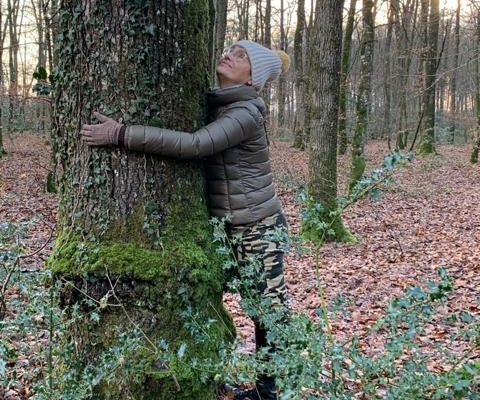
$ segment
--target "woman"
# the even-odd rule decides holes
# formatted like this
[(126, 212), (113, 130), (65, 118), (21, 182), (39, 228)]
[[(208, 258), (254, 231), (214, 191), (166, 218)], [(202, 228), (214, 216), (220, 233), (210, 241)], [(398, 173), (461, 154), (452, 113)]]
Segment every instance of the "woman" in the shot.
[[(267, 239), (265, 235), (278, 229), (286, 229), (286, 223), (273, 184), (268, 151), (268, 144), (264, 124), (265, 106), (258, 94), (268, 80), (273, 80), (289, 68), (289, 57), (283, 52), (272, 51), (252, 41), (244, 40), (238, 42), (225, 52), (216, 69), (219, 87), (208, 93), (209, 116), (212, 122), (194, 133), (180, 132), (145, 126), (124, 126), (109, 118), (97, 113), (96, 117), (102, 123), (94, 125), (84, 125), (81, 131), (82, 139), (91, 146), (118, 145), (132, 150), (177, 158), (206, 158), (206, 177), (210, 211), (213, 216), (230, 218), (226, 231), (230, 236), (242, 237), (233, 248), (241, 269), (246, 260), (255, 257), (261, 261), (257, 285), (261, 297), (267, 298), (274, 304), (284, 304), (283, 249), (279, 239)], [(234, 399), (277, 399), (274, 377), (260, 376), (257, 381), (256, 390), (234, 390)], [(257, 348), (267, 345), (266, 330), (258, 321), (254, 321)]]

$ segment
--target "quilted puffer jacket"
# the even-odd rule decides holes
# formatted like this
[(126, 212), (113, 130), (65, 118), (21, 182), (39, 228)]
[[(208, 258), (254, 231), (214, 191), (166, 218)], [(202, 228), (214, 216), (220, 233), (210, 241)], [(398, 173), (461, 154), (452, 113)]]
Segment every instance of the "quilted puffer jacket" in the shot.
[(169, 157), (186, 159), (206, 158), (206, 174), (210, 213), (220, 218), (230, 214), (232, 225), (243, 225), (252, 223), (272, 215), (281, 208), (273, 185), (268, 150), (268, 146), (264, 124), (265, 105), (252, 86), (241, 85), (224, 89), (216, 89), (208, 94), (209, 114), (211, 122), (194, 133), (190, 133), (145, 126), (130, 126), (125, 131), (125, 146), (131, 150), (156, 154)]

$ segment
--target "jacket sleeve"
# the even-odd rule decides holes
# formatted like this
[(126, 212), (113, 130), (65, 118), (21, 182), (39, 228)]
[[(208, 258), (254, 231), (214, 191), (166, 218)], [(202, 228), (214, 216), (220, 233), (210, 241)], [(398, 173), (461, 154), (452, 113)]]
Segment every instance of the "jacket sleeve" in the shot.
[(125, 145), (129, 150), (161, 155), (169, 157), (186, 159), (201, 158), (217, 153), (239, 144), (257, 129), (258, 124), (263, 122), (263, 118), (254, 105), (246, 104), (233, 107), (223, 113), (221, 117), (193, 133), (182, 132), (147, 126), (131, 126), (126, 129)]

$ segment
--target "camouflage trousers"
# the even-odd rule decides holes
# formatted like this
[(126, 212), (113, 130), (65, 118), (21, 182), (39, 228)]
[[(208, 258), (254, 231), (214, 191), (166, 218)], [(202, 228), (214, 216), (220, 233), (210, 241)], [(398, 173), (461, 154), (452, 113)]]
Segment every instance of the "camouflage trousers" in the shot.
[[(261, 299), (267, 299), (272, 306), (285, 306), (285, 287), (283, 269), (283, 260), (288, 244), (288, 231), (286, 219), (281, 211), (249, 225), (227, 227), (227, 232), (233, 244), (233, 250), (237, 261), (240, 277), (246, 274), (249, 280), (254, 280), (255, 288)], [(259, 323), (254, 320), (256, 329), (257, 346), (263, 346), (265, 340), (257, 335), (265, 336)], [(247, 294), (241, 292), (242, 297)], [(250, 268), (247, 272), (241, 271)]]

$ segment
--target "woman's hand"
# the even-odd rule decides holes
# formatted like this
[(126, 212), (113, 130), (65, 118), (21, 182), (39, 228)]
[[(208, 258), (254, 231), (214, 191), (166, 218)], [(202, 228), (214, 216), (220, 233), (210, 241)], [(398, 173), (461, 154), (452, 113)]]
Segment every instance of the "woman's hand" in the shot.
[(119, 136), (121, 131), (124, 126), (116, 121), (102, 114), (95, 112), (94, 115), (100, 123), (92, 125), (84, 124), (80, 132), (81, 138), (87, 145), (94, 146), (119, 145)]

